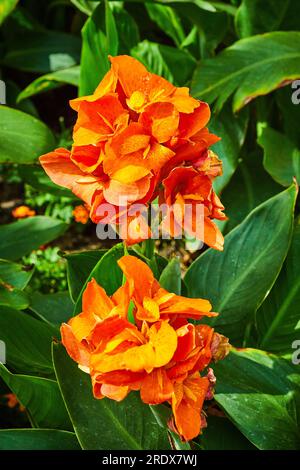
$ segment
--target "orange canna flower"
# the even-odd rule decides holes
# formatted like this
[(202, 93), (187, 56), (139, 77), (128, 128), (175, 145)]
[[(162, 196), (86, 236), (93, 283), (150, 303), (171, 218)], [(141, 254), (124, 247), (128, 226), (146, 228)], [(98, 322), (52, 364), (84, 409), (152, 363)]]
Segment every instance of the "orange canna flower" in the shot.
[[(135, 204), (149, 205), (158, 195), (161, 185), (173, 169), (189, 166), (203, 172), (207, 163), (208, 148), (220, 139), (206, 128), (210, 118), (210, 110), (208, 105), (191, 97), (187, 87), (178, 88), (163, 78), (151, 73), (140, 63), (130, 56), (110, 57), (111, 68), (92, 95), (78, 98), (70, 102), (71, 107), (77, 112), (77, 119), (73, 133), (73, 145), (70, 151), (61, 148), (40, 157), (40, 161), (45, 171), (56, 184), (68, 188), (90, 207), (90, 217), (94, 223), (116, 223), (121, 227), (120, 231), (128, 244), (149, 238), (151, 231), (140, 227), (139, 217), (129, 212)], [(211, 170), (207, 176), (211, 181), (221, 173), (221, 162), (217, 160), (218, 171)], [(132, 227), (127, 230), (121, 230), (126, 215)], [(219, 249), (222, 244), (222, 236), (219, 232), (214, 246)], [(114, 209), (104, 216), (103, 207), (109, 205)], [(209, 220), (214, 219), (214, 211), (210, 211)], [(138, 233), (136, 237), (129, 235), (135, 229)]]
[[(143, 402), (154, 405), (165, 402), (169, 403), (174, 415), (169, 425), (185, 440), (189, 440), (197, 436), (201, 431), (201, 412), (204, 400), (213, 397), (211, 368), (207, 375), (200, 376), (213, 359), (213, 355), (218, 356), (218, 344), (222, 344), (223, 352), (228, 341), (220, 335), (215, 339), (214, 330), (207, 325), (196, 325), (188, 322), (188, 318), (200, 318), (204, 315), (212, 315), (210, 302), (202, 299), (190, 299), (170, 293), (161, 287), (146, 264), (134, 257), (128, 255), (121, 258), (118, 263), (126, 278), (125, 283), (110, 298), (94, 279), (89, 282), (83, 296), (83, 312), (61, 326), (62, 341), (72, 359), (76, 361), (81, 369), (90, 374), (92, 382), (94, 396), (99, 399), (106, 397), (120, 402), (132, 391), (139, 391)], [(134, 324), (128, 320), (129, 302), (133, 303)]]
[(22, 205), (18, 207), (12, 210), (12, 216), (17, 219), (23, 218), (32, 217), (36, 215), (36, 212), (25, 205)]
[[(225, 220), (228, 218), (223, 214), (224, 207), (221, 203), (212, 186), (212, 174), (219, 171), (220, 165), (213, 154), (209, 152), (207, 158), (196, 168), (191, 166), (187, 167), (178, 167), (173, 169), (167, 178), (163, 182), (164, 190), (160, 200), (168, 205), (168, 216), (163, 221), (163, 227), (174, 236), (181, 232), (182, 226), (184, 226), (187, 233), (192, 236), (195, 234), (197, 238), (202, 240), (208, 245), (218, 250), (222, 250), (224, 241), (222, 234), (212, 219)], [(203, 223), (198, 225), (198, 208), (201, 208)]]
[(7, 394), (3, 396), (7, 399), (7, 405), (10, 409), (11, 408), (19, 407), (19, 409), (21, 412), (25, 411), (25, 407), (19, 403), (19, 402), (15, 394), (11, 393)]
[(76, 222), (80, 223), (85, 224), (88, 222), (89, 218), (89, 211), (86, 206), (80, 205), (79, 205), (75, 207), (73, 211), (73, 215)]

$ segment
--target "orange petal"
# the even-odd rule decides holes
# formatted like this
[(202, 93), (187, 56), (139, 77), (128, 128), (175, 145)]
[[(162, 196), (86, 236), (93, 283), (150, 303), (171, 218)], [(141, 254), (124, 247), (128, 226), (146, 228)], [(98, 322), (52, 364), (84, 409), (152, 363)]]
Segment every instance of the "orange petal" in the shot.
[(71, 327), (67, 324), (63, 323), (60, 329), (63, 344), (67, 351), (70, 357), (76, 362), (82, 366), (89, 367), (90, 355), (88, 348), (81, 344), (76, 338), (73, 332)]
[(197, 133), (206, 126), (210, 118), (210, 109), (207, 103), (203, 102), (199, 102), (199, 106), (190, 114), (180, 114), (179, 133), (180, 138), (184, 138), (188, 139), (192, 136)]
[(95, 315), (101, 319), (103, 319), (109, 315), (111, 311), (114, 307), (114, 303), (112, 301), (107, 295), (104, 289), (98, 284), (94, 278), (88, 283), (83, 295), (82, 302), (83, 308), (83, 312), (88, 315)]
[(178, 339), (178, 343), (177, 348), (174, 355), (172, 359), (174, 361), (181, 361), (185, 359), (188, 355), (195, 347), (196, 343), (195, 342), (195, 326), (191, 324), (187, 324), (176, 330), (176, 332)]
[(138, 303), (142, 305), (145, 297), (151, 298), (152, 287), (154, 280), (154, 276), (151, 270), (146, 263), (143, 262), (134, 256), (126, 255), (118, 260), (118, 264), (125, 276), (130, 286), (131, 292), (134, 292), (134, 295)]
[(179, 394), (175, 392), (172, 401), (172, 407), (177, 433), (186, 441), (190, 440), (198, 436), (201, 431), (201, 411), (206, 394), (209, 386), (209, 382), (207, 378), (202, 378), (196, 374), (185, 380), (183, 384), (176, 384), (174, 389), (183, 387), (183, 394), (182, 398), (178, 400)]
[(204, 223), (204, 241), (207, 245), (220, 251), (223, 251), (224, 245), (224, 238), (220, 230), (214, 222), (210, 219), (206, 217), (205, 216)]
[(141, 85), (142, 85), (144, 78), (148, 76), (148, 71), (138, 60), (126, 55), (122, 55), (117, 57), (113, 57), (109, 56), (110, 61), (112, 64), (112, 69), (117, 76), (124, 91), (126, 96), (130, 97), (132, 93), (136, 90), (143, 89)]
[(70, 151), (60, 148), (52, 152), (51, 152), (40, 157), (40, 162), (47, 174), (54, 183), (72, 190), (73, 193), (84, 201), (89, 205), (91, 205), (93, 196), (96, 190), (102, 189), (102, 184), (99, 178), (93, 177), (85, 174), (70, 160)]
[(105, 384), (104, 383), (101, 387), (101, 394), (106, 397), (119, 402), (123, 400), (128, 394), (130, 390), (129, 387), (125, 386), (120, 386)]
[(140, 115), (139, 119), (139, 123), (143, 125), (153, 136), (159, 143), (163, 143), (168, 141), (172, 136), (174, 136), (178, 128), (179, 122), (179, 113), (171, 103), (164, 102), (166, 103), (154, 103), (146, 107), (145, 111)]
[(142, 382), (141, 388), (140, 392), (142, 401), (145, 403), (155, 405), (171, 399), (173, 391), (173, 387), (172, 383), (169, 379), (164, 369), (160, 368), (154, 370), (149, 374), (145, 378)]
[(144, 197), (149, 191), (150, 187), (150, 176), (146, 176), (136, 181), (128, 184), (112, 179), (107, 186), (103, 191), (103, 196), (107, 202), (116, 206), (125, 206), (133, 202), (138, 201)]

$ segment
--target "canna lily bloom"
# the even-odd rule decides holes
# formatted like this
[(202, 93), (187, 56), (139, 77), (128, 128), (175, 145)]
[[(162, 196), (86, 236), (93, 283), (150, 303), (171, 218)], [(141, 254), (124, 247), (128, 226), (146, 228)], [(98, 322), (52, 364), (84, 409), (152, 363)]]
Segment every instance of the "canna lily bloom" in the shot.
[(223, 213), (224, 207), (221, 203), (212, 186), (212, 174), (219, 171), (217, 163), (210, 165), (205, 161), (211, 158), (207, 157), (197, 168), (191, 166), (187, 167), (178, 167), (173, 169), (167, 178), (163, 180), (164, 191), (161, 197), (161, 201), (167, 205), (167, 215), (163, 221), (163, 228), (174, 236), (180, 234), (183, 226), (186, 233), (204, 241), (208, 245), (218, 250), (223, 250), (224, 239), (222, 234), (213, 220), (226, 220), (227, 218)]
[[(61, 148), (40, 157), (40, 161), (44, 169), (53, 182), (69, 189), (89, 207), (89, 216), (93, 222), (105, 224), (110, 223), (117, 224), (119, 231), (129, 245), (150, 237), (152, 232), (141, 225), (139, 217), (130, 211), (133, 206), (142, 204), (147, 207), (158, 195), (161, 185), (174, 168), (185, 167), (199, 168), (207, 158), (207, 149), (220, 139), (209, 132), (207, 127), (210, 117), (210, 110), (208, 105), (191, 97), (187, 87), (178, 88), (163, 78), (151, 73), (135, 58), (124, 56), (110, 57), (111, 68), (92, 95), (80, 97), (70, 102), (71, 107), (78, 113), (73, 132), (73, 143), (71, 151)], [(220, 161), (218, 167), (220, 171), (209, 174), (211, 180), (218, 176), (222, 170)], [(135, 238), (130, 234), (134, 231), (138, 232)], [(126, 222), (130, 227), (122, 227)]]
[(12, 216), (17, 219), (27, 218), (28, 217), (32, 217), (36, 215), (36, 212), (25, 205), (22, 205), (18, 207), (12, 210)]
[[(212, 397), (211, 372), (207, 375), (201, 375), (213, 359), (213, 355), (218, 356), (218, 345), (222, 343), (222, 351), (225, 350), (226, 339), (220, 335), (216, 338), (213, 328), (206, 325), (196, 325), (188, 323), (188, 318), (200, 318), (204, 315), (211, 315), (211, 306), (208, 301), (201, 299), (190, 299), (172, 294), (161, 288), (147, 265), (133, 256), (128, 255), (121, 258), (118, 263), (126, 279), (125, 283), (110, 298), (94, 279), (89, 282), (83, 296), (83, 311), (61, 327), (62, 341), (72, 359), (76, 361), (81, 369), (90, 374), (95, 398), (99, 399), (108, 398), (120, 402), (132, 391), (139, 391), (142, 401), (153, 405), (166, 402), (172, 407), (173, 417), (169, 425), (185, 440), (191, 439), (201, 432), (202, 417), (201, 412), (204, 400)], [(133, 318), (128, 314), (128, 310), (132, 310)], [(133, 305), (133, 310), (128, 306)]]
[(84, 206), (83, 205), (79, 205), (75, 207), (73, 211), (73, 216), (76, 222), (80, 223), (85, 224), (88, 222), (89, 218), (89, 213), (88, 209)]

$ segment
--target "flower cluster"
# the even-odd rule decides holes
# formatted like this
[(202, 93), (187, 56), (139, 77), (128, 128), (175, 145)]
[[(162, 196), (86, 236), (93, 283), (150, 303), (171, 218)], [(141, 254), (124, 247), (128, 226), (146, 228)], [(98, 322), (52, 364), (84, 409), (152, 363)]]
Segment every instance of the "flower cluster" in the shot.
[(212, 360), (220, 360), (227, 354), (229, 346), (227, 338), (214, 332), (208, 325), (188, 323), (188, 319), (200, 320), (204, 316), (214, 316), (218, 314), (211, 312), (211, 302), (201, 299), (190, 299), (170, 293), (160, 286), (149, 267), (145, 263), (133, 256), (127, 255), (117, 261), (127, 281), (110, 298), (94, 279), (89, 282), (83, 295), (83, 311), (61, 327), (62, 341), (72, 359), (78, 363), (80, 368), (91, 375), (94, 396), (99, 399), (106, 397), (118, 401), (123, 400), (130, 391), (139, 391), (143, 402), (152, 405), (167, 402), (171, 405), (173, 417), (168, 426), (180, 435), (183, 440), (190, 440), (199, 434), (204, 424), (204, 416), (201, 412), (204, 400), (212, 398), (215, 379), (212, 369), (207, 368)]
[[(129, 230), (121, 234), (128, 244), (148, 238), (151, 234), (150, 228), (141, 228), (138, 213), (129, 211), (134, 204), (147, 205), (159, 196), (160, 201), (166, 204), (171, 214), (172, 222), (169, 232), (174, 236), (187, 217), (184, 211), (186, 203), (204, 205), (203, 241), (212, 247), (221, 250), (223, 246), (223, 237), (212, 219), (224, 219), (223, 206), (211, 187), (213, 179), (222, 173), (221, 162), (209, 147), (220, 139), (210, 133), (206, 126), (210, 118), (210, 110), (208, 105), (189, 96), (189, 88), (177, 88), (163, 78), (151, 73), (138, 61), (128, 56), (110, 57), (112, 66), (92, 95), (81, 97), (70, 102), (71, 106), (78, 114), (73, 134), (73, 145), (71, 151), (61, 148), (40, 157), (40, 161), (47, 174), (57, 184), (70, 189), (88, 205), (91, 219), (96, 223), (114, 223), (121, 226), (125, 216)], [(114, 209), (113, 216), (108, 217), (98, 209), (109, 203)], [(139, 238), (130, 239), (130, 230), (133, 226), (140, 230)], [(174, 202), (184, 208), (180, 217), (173, 209)], [(192, 231), (197, 220), (193, 217), (186, 225)]]

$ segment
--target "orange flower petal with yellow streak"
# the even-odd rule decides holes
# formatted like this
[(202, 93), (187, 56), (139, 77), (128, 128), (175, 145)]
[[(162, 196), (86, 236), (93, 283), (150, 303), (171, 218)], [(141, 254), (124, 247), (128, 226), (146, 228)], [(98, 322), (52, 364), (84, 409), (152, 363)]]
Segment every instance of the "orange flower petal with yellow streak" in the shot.
[(142, 382), (140, 392), (142, 401), (145, 403), (154, 405), (162, 403), (171, 399), (173, 392), (173, 386), (166, 373), (163, 368), (159, 368), (154, 370), (144, 378)]

